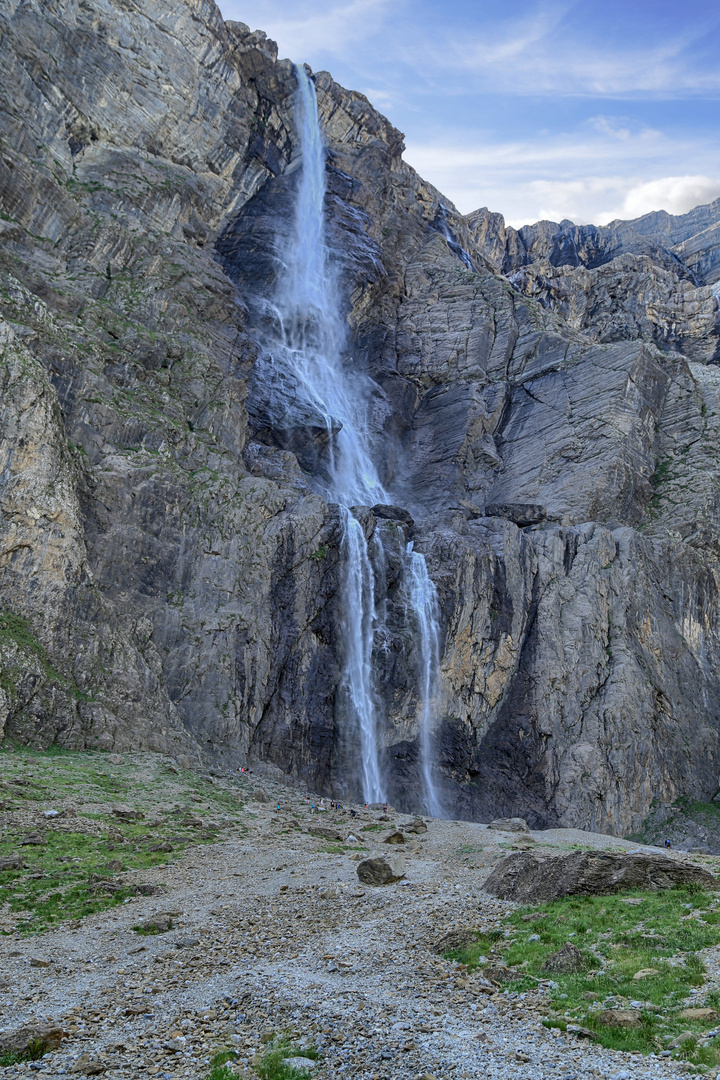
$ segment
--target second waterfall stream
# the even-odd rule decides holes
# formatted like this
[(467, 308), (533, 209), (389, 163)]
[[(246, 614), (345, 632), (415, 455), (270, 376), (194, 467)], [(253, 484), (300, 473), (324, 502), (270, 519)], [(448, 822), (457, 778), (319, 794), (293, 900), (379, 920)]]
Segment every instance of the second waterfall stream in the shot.
[[(324, 497), (340, 505), (344, 527), (343, 546), (344, 568), (343, 588), (344, 660), (342, 692), (357, 728), (361, 753), (359, 776), (364, 800), (377, 803), (387, 799), (382, 763), (379, 716), (373, 666), (373, 646), (382, 610), (375, 593), (374, 562), (384, 557), (377, 534), (369, 540), (350, 508), (391, 502), (374, 461), (369, 415), (372, 385), (369, 376), (350, 371), (342, 363), (348, 340), (337, 277), (328, 254), (324, 215), (325, 187), (325, 156), (314, 85), (303, 67), (297, 66), (296, 122), (303, 152), (291, 234), (279, 240), (276, 253), (280, 269), (269, 311), (272, 333), (265, 343), (276, 369), (290, 372), (303, 399), (327, 424), (330, 461), (325, 482), (317, 485)], [(436, 691), (439, 643), (436, 594), (423, 557), (408, 545), (404, 566), (406, 595), (420, 659), (418, 694), (419, 714), (420, 775), (424, 790), (419, 801), (426, 812), (440, 817), (441, 809), (432, 776), (432, 701)]]

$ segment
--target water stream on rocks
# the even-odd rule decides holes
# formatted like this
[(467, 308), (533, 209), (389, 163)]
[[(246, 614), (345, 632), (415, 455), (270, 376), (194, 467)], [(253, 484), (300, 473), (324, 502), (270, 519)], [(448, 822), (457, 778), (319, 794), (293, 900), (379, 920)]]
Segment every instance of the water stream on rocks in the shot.
[[(343, 316), (339, 286), (324, 237), (325, 157), (314, 85), (303, 68), (298, 67), (297, 124), (303, 157), (292, 231), (277, 249), (280, 271), (272, 306), (275, 330), (272, 352), (276, 370), (291, 371), (299, 396), (325, 422), (331, 463), (321, 493), (340, 505), (343, 519), (345, 660), (342, 693), (356, 724), (360, 743), (363, 798), (372, 803), (387, 799), (381, 764), (377, 697), (374, 686), (373, 643), (382, 626), (384, 605), (377, 605), (373, 561), (380, 565), (384, 555), (377, 531), (369, 541), (352, 508), (392, 502), (381, 481), (373, 459), (369, 409), (373, 384), (367, 375), (349, 371), (341, 361), (347, 345), (347, 326)], [(423, 556), (410, 548), (405, 555), (406, 588), (419, 642), (420, 740), (424, 806), (427, 812), (439, 817), (439, 803), (432, 778), (432, 700), (437, 678), (438, 650), (437, 601)]]

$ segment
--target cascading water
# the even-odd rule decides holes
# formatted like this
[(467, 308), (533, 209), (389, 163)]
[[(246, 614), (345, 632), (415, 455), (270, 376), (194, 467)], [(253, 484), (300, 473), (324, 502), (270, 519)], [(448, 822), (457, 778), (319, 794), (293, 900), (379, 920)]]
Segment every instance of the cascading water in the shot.
[(432, 763), (434, 757), (432, 739), (432, 718), (438, 690), (437, 675), (439, 668), (439, 639), (437, 591), (428, 573), (425, 558), (414, 550), (411, 542), (407, 545), (406, 556), (408, 567), (407, 578), (410, 604), (418, 625), (420, 701), (421, 714), (419, 718), (420, 760), (426, 812), (434, 817), (443, 817), (443, 811), (433, 778)]
[[(266, 307), (271, 329), (265, 333), (264, 350), (276, 374), (291, 373), (298, 398), (325, 422), (331, 461), (324, 482), (317, 485), (326, 497), (340, 505), (344, 523), (344, 622), (345, 640), (344, 693), (356, 721), (360, 741), (363, 796), (367, 801), (380, 802), (386, 798), (381, 768), (372, 657), (374, 637), (378, 627), (373, 566), (364, 529), (350, 508), (391, 502), (372, 459), (369, 414), (372, 386), (369, 377), (347, 371), (341, 360), (348, 341), (337, 279), (328, 255), (324, 224), (325, 160), (314, 86), (303, 68), (298, 67), (297, 124), (302, 146), (302, 163), (292, 233), (276, 251), (280, 270), (273, 300)], [(428, 812), (438, 808), (430, 781), (430, 711), (439, 651), (433, 589), (422, 555), (410, 552), (405, 554), (410, 583), (410, 600), (420, 636), (421, 667), (428, 672), (421, 680), (421, 732), (422, 766)], [(373, 538), (376, 559), (383, 557), (378, 538)]]

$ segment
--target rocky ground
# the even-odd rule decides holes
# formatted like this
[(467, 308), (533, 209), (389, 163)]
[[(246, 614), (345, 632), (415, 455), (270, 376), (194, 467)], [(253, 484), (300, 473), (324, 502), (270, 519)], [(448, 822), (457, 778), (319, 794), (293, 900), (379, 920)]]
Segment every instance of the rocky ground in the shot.
[[(677, 1076), (688, 1067), (677, 1062), (607, 1050), (540, 1024), (547, 1011), (548, 987), (522, 994), (504, 991), (438, 955), (437, 942), (454, 928), (497, 926), (511, 905), (483, 893), (483, 881), (501, 856), (524, 845), (557, 853), (582, 846), (631, 850), (636, 846), (618, 838), (570, 830), (550, 830), (530, 834), (504, 833), (476, 823), (430, 820), (425, 834), (405, 833), (406, 879), (379, 889), (358, 884), (357, 865), (366, 854), (388, 852), (383, 840), (405, 816), (371, 810), (315, 811), (305, 793), (249, 775), (203, 778), (215, 799), (194, 795), (197, 811), (217, 836), (165, 856), (167, 863), (116, 876), (164, 888), (154, 896), (127, 896), (125, 902), (37, 935), (23, 935), (6, 901), (2, 911), (2, 1029), (6, 1032), (28, 1022), (55, 1021), (68, 1033), (58, 1049), (38, 1061), (6, 1067), (2, 1075), (52, 1077), (74, 1073), (112, 1077), (205, 1077), (216, 1050), (231, 1047), (239, 1054), (230, 1067), (241, 1077), (256, 1077), (264, 1042), (280, 1031), (292, 1032), (295, 1043), (317, 1047), (323, 1056), (313, 1072), (319, 1077), (354, 1076), (375, 1080), (416, 1077), (561, 1078), (653, 1078)], [(116, 777), (131, 773), (140, 782), (124, 796), (127, 808), (171, 818), (174, 801), (187, 795), (192, 774), (168, 774), (174, 790), (149, 782), (164, 761), (157, 755), (126, 755), (120, 764), (105, 766), (108, 755), (82, 754), (77, 759), (98, 761)], [(83, 801), (76, 791), (58, 792), (51, 806), (59, 811), (80, 804), (79, 816), (102, 834), (112, 831), (113, 793)], [(66, 820), (44, 818), (48, 798), (3, 816), (2, 839), (33, 824), (50, 832)], [(19, 778), (39, 766), (20, 752), (2, 757), (3, 774)], [(170, 930), (143, 936), (132, 929), (162, 913), (170, 916)], [(720, 947), (707, 955), (711, 981), (720, 983)], [(713, 858), (692, 856), (712, 870)], [(155, 822), (159, 838), (170, 828)], [(126, 858), (119, 842), (112, 855)], [(329, 836), (311, 834), (320, 826)]]

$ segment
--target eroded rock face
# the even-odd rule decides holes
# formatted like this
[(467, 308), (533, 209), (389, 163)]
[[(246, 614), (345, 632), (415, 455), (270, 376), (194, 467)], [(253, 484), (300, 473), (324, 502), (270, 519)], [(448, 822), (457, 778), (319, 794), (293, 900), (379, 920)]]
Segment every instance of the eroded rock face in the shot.
[[(101, 0), (91, 8), (30, 0), (21, 6), (0, 2), (0, 55), (11, 94), (0, 110), (0, 620), (0, 728), (23, 741), (116, 749), (149, 746), (188, 760), (201, 754), (229, 764), (258, 760), (329, 795), (356, 796), (358, 741), (338, 693), (343, 662), (340, 513), (315, 492), (334, 436), (258, 363), (255, 335), (277, 272), (275, 239), (290, 220), (301, 160), (293, 109), (296, 75), (264, 34), (222, 19), (214, 3)], [(677, 219), (659, 214), (601, 229), (546, 222), (516, 233), (486, 210), (464, 218), (402, 160), (402, 135), (364, 99), (321, 72), (314, 77), (328, 154), (327, 226), (349, 327), (348, 362), (373, 378), (370, 423), (391, 505), (358, 510), (373, 547), (385, 629), (374, 655), (387, 797), (402, 810), (418, 809), (419, 767), (417, 651), (403, 591), (402, 558), (409, 539), (425, 554), (440, 604), (442, 658), (435, 742), (437, 784), (448, 814), (485, 818), (523, 816), (531, 826), (561, 824), (624, 832), (639, 827), (654, 800), (711, 796), (720, 774), (719, 507), (716, 486), (720, 407), (715, 297), (718, 203)]]
[(720, 889), (720, 882), (705, 869), (665, 857), (636, 853), (612, 853), (593, 851), (578, 851), (567, 855), (544, 857), (526, 851), (512, 854), (498, 864), (486, 881), (484, 887), (491, 895), (521, 903), (546, 902), (570, 895), (603, 895), (627, 889), (640, 888), (655, 891), (685, 884), (693, 884), (712, 890)]

